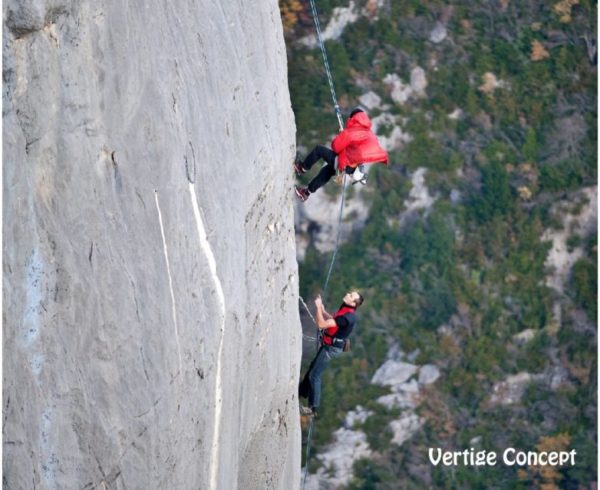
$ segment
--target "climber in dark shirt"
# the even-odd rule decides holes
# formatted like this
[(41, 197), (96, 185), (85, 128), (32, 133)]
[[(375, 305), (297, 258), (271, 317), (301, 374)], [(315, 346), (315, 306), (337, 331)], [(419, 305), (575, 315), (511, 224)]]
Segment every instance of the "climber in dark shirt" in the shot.
[(301, 413), (305, 415), (316, 416), (320, 402), (322, 373), (332, 359), (337, 357), (344, 351), (344, 346), (356, 323), (355, 311), (364, 301), (362, 295), (356, 291), (351, 291), (344, 296), (342, 305), (333, 316), (325, 310), (320, 295), (315, 300), (317, 326), (323, 332), (322, 339), (322, 345), (299, 386), (299, 397), (308, 398), (309, 407), (301, 407)]

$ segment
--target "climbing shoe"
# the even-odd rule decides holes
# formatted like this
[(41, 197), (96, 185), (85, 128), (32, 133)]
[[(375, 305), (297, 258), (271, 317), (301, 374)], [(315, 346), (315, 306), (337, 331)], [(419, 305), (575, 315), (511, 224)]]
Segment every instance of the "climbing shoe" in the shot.
[(306, 173), (306, 169), (303, 166), (301, 161), (300, 160), (296, 160), (294, 163), (294, 169), (297, 176), (298, 174), (298, 176), (303, 174)]
[(299, 199), (303, 202), (305, 202), (308, 198), (310, 194), (310, 191), (305, 187), (301, 187), (295, 186), (295, 192)]
[(300, 415), (305, 416), (312, 417), (316, 416), (316, 412), (311, 409), (310, 407), (306, 407), (301, 405), (300, 408)]

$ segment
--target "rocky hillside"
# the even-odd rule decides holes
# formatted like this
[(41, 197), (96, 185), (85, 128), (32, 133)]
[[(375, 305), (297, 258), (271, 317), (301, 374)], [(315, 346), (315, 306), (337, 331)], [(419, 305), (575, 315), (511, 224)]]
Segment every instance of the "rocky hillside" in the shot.
[(3, 5), (3, 169), (3, 486), (8, 489), (43, 488), (212, 488), (293, 488), (300, 480), (300, 432), (297, 413), (296, 385), (299, 374), (301, 333), (297, 310), (297, 278), (289, 165), (294, 151), (294, 123), (287, 84), (286, 52), (276, 0), (248, 3), (194, 1), (144, 2), (35, 0), (5, 1)]
[[(348, 194), (340, 248), (327, 297), (333, 302), (352, 286), (366, 293), (351, 353), (332, 366), (324, 380), (323, 421), (317, 427), (307, 482), (313, 488), (595, 488), (597, 476), (597, 98), (596, 3), (585, 0), (530, 1), (457, 1), (319, 0), (317, 4), (337, 95), (344, 116), (359, 104), (368, 111), (392, 164), (371, 166), (368, 186)], [(297, 140), (300, 157), (315, 144), (328, 144), (338, 128), (307, 1), (280, 0), (288, 52), (290, 92), (298, 129)], [(339, 203), (339, 188), (332, 183), (297, 208), (301, 295), (308, 299), (321, 289), (330, 259)], [(577, 450), (577, 465), (547, 470), (535, 466), (435, 467), (427, 457), (429, 447), (502, 451), (506, 448)], [(314, 353), (314, 345), (306, 344), (307, 359)]]

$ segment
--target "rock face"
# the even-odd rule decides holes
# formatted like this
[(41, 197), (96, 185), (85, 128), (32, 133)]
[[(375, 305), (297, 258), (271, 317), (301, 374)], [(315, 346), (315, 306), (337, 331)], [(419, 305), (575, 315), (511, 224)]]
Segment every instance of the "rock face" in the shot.
[(287, 85), (286, 54), (276, 0), (246, 3), (181, 0), (154, 2), (5, 0), (3, 57), (4, 221), (3, 467), (5, 488), (296, 488), (300, 479), (300, 433), (295, 396), (300, 362), (301, 334), (297, 306), (297, 279), (290, 164), (294, 154), (294, 125)]

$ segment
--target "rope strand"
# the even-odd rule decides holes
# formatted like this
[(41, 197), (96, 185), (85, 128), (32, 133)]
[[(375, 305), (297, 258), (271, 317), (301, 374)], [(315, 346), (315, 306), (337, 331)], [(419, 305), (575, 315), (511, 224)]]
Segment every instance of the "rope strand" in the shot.
[[(322, 55), (333, 104), (333, 105), (341, 132), (344, 127), (340, 108), (338, 104), (330, 68), (324, 43), (322, 38), (318, 14), (314, 0), (310, 0), (311, 9), (316, 31), (318, 41)], [(342, 198), (338, 222), (338, 232), (334, 251), (323, 289), (323, 297), (325, 298), (331, 275), (338, 251), (341, 231), (341, 223), (345, 199), (346, 177), (344, 173), (343, 182)], [(307, 438), (307, 442), (304, 473), (302, 488), (304, 490), (308, 473), (308, 468), (314, 427), (315, 421), (313, 416), (310, 424)], [(320, 331), (316, 322), (304, 300), (300, 296), (300, 299), (317, 328), (316, 347), (318, 352), (320, 340)]]
[(329, 85), (334, 106), (340, 129), (343, 130), (343, 123), (340, 109), (338, 104), (334, 86), (330, 68), (324, 43), (322, 38), (318, 14), (314, 0), (310, 0), (311, 9), (316, 31), (318, 43), (321, 50), (325, 68)]
[(346, 179), (346, 175), (344, 172), (343, 176), (343, 180), (342, 197), (337, 227), (338, 227), (338, 231), (335, 244), (333, 256), (330, 264), (327, 276), (323, 290), (323, 295), (325, 299), (326, 292), (328, 288), (329, 282), (333, 268), (336, 258), (339, 247), (339, 242), (341, 234), (341, 225), (343, 214), (343, 210), (345, 201)]
[(305, 459), (304, 477), (303, 478), (302, 489), (305, 489), (306, 480), (308, 473), (308, 465), (310, 456), (310, 452), (312, 439), (314, 420), (314, 416), (310, 422), (308, 435), (307, 438), (307, 443)]
[[(323, 296), (326, 296), (327, 289), (339, 248), (339, 242), (341, 234), (341, 224), (345, 200), (346, 180), (346, 174), (344, 174), (343, 179), (342, 197), (338, 221), (338, 231), (334, 251), (323, 289)], [(304, 474), (302, 488), (304, 490), (308, 473), (308, 465), (310, 457), (310, 452), (312, 440), (314, 421), (314, 416), (310, 423), (307, 441)], [(317, 323), (314, 317), (311, 313), (303, 298), (299, 296), (301, 302), (317, 329), (317, 336), (314, 338), (309, 336), (303, 335), (303, 338), (316, 341), (317, 349), (318, 352), (320, 341), (320, 331)]]

